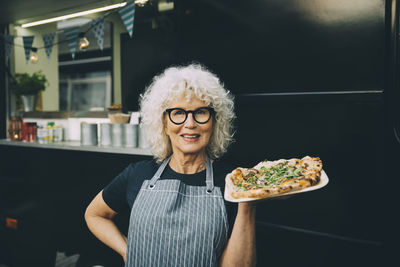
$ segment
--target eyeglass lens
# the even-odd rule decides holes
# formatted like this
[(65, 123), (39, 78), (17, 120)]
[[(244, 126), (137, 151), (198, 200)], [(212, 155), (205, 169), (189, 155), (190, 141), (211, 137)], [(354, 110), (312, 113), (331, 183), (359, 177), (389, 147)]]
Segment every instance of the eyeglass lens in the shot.
[(199, 123), (206, 123), (210, 118), (211, 114), (209, 110), (205, 108), (201, 108), (197, 109), (192, 112), (190, 111), (186, 111), (182, 109), (172, 109), (170, 113), (170, 117), (171, 121), (178, 124), (182, 123), (187, 120), (188, 113), (192, 113), (195, 121)]

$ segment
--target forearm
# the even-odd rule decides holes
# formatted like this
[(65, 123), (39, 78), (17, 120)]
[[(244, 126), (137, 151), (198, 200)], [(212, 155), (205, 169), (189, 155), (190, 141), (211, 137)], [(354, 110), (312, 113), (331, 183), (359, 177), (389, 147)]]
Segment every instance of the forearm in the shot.
[(252, 204), (246, 203), (239, 203), (238, 210), (231, 236), (228, 242), (221, 258), (221, 266), (256, 266), (256, 250), (255, 227), (255, 220), (256, 206)]
[(98, 239), (111, 248), (121, 255), (125, 261), (126, 257), (127, 239), (119, 230), (115, 224), (111, 219), (93, 215), (85, 214), (85, 219), (87, 223), (89, 229)]

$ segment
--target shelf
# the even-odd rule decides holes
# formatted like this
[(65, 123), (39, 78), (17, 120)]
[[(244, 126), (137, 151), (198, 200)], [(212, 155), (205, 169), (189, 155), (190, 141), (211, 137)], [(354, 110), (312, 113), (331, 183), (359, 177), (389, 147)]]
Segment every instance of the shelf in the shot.
[(123, 154), (140, 155), (151, 156), (152, 154), (149, 149), (137, 148), (118, 147), (106, 146), (85, 146), (81, 145), (79, 141), (66, 141), (47, 144), (31, 143), (19, 141), (12, 141), (9, 139), (0, 139), (0, 145), (37, 148), (49, 149), (70, 150), (92, 152), (110, 153), (119, 154)]

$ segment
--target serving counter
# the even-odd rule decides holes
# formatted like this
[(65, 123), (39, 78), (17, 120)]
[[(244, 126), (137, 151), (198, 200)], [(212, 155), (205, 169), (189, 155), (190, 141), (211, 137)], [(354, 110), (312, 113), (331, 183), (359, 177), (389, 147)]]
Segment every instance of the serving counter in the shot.
[[(32, 143), (2, 139), (0, 143), (0, 155), (1, 159), (0, 168), (0, 223), (9, 220), (16, 222), (15, 228), (6, 227), (4, 222), (0, 226), (0, 255), (10, 255), (10, 261), (17, 266), (49, 266), (45, 262), (53, 262), (56, 251), (64, 252), (68, 254), (80, 254), (80, 258), (91, 258), (102, 259), (113, 264), (107, 266), (118, 266), (123, 264), (119, 256), (96, 239), (87, 228), (84, 218), (85, 209), (94, 197), (131, 163), (153, 159), (148, 149), (134, 148), (93, 146), (81, 146), (80, 141), (71, 141), (46, 144)], [(129, 212), (124, 212), (115, 217), (121, 230), (126, 231), (129, 218)], [(27, 265), (17, 253), (22, 250), (31, 252), (28, 259), (35, 264)]]
[(46, 144), (42, 144), (35, 142), (32, 143), (28, 142), (16, 141), (12, 141), (9, 139), (0, 139), (0, 145), (4, 145), (20, 147), (33, 148), (53, 149), (64, 150), (84, 151), (89, 152), (111, 153), (118, 154), (141, 155), (146, 156), (150, 156), (152, 155), (149, 149), (137, 148), (120, 147), (104, 146), (96, 145), (98, 146), (85, 146), (81, 145), (80, 141), (69, 141), (57, 142)]

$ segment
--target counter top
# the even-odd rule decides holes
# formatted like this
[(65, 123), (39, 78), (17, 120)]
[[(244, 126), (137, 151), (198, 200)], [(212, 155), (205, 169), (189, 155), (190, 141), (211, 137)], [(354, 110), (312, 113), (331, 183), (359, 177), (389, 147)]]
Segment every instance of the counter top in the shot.
[(97, 152), (104, 153), (125, 154), (138, 155), (144, 155), (151, 156), (152, 154), (149, 149), (135, 148), (118, 147), (106, 146), (82, 146), (79, 141), (68, 141), (58, 142), (47, 144), (32, 143), (19, 141), (12, 141), (9, 139), (0, 139), (0, 145), (4, 145), (24, 147), (40, 148), (49, 149), (73, 150), (78, 151)]

